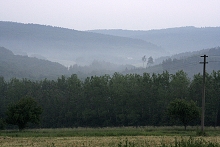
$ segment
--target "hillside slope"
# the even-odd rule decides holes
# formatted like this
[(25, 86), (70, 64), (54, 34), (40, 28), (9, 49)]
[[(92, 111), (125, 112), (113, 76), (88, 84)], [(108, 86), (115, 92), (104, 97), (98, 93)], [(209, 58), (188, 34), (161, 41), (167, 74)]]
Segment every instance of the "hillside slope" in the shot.
[(9, 50), (3, 47), (0, 47), (0, 76), (1, 76), (8, 80), (8, 79), (15, 78), (25, 78), (34, 80), (38, 80), (46, 78), (49, 79), (55, 79), (60, 76), (63, 75), (67, 74), (67, 68), (60, 64), (45, 60), (41, 60), (41, 59), (26, 57), (28, 56), (15, 55)]
[(20, 78), (18, 79), (25, 78), (35, 80), (50, 79), (55, 80), (63, 75), (67, 76), (67, 77), (73, 74), (77, 74), (80, 79), (85, 79), (86, 77), (95, 76), (101, 76), (107, 74), (111, 75), (112, 74), (116, 72), (121, 72), (126, 69), (130, 69), (135, 67), (134, 66), (128, 65), (120, 65), (114, 64), (107, 62), (94, 60), (91, 65), (85, 66), (81, 66), (77, 65), (71, 66), (68, 68), (58, 63), (49, 61), (44, 59), (39, 59), (35, 57), (30, 57), (22, 55), (14, 55), (13, 52), (3, 47), (0, 47), (0, 76), (4, 77), (7, 81), (8, 80), (12, 78)]
[(163, 71), (167, 71), (172, 74), (176, 73), (177, 71), (182, 70), (187, 73), (190, 78), (191, 78), (196, 74), (201, 73), (199, 74), (203, 74), (203, 64), (199, 63), (202, 62), (203, 62), (203, 57), (202, 59), (201, 55), (206, 55), (208, 56), (206, 60), (208, 63), (206, 66), (206, 72), (210, 73), (214, 70), (216, 71), (220, 70), (220, 47), (216, 47), (216, 48), (205, 49), (198, 51), (184, 53), (178, 54), (169, 58), (166, 57), (166, 58), (161, 64), (149, 66), (146, 68), (138, 68), (125, 71), (122, 73), (134, 73), (141, 74), (145, 72), (150, 73), (162, 73)]
[(164, 54), (164, 51), (158, 46), (146, 41), (139, 39), (112, 36), (88, 32), (79, 31), (68, 29), (56, 27), (42, 25), (32, 24), (26, 24), (10, 22), (6, 22), (0, 21), (0, 46), (3, 46), (12, 50), (15, 54), (32, 55), (32, 54), (40, 56), (52, 61), (56, 61), (65, 65), (72, 65), (76, 63), (82, 65), (91, 63), (94, 59), (102, 61), (103, 60), (110, 62), (121, 64), (134, 64), (138, 63), (143, 55), (147, 54), (153, 56), (159, 56)]
[(173, 54), (191, 51), (197, 51), (202, 49), (215, 47), (220, 46), (220, 27), (207, 27), (203, 28), (189, 27), (182, 27), (178, 28), (172, 28), (157, 30), (142, 31), (120, 30), (92, 30), (88, 32), (94, 32), (104, 34), (114, 35), (116, 36), (127, 37), (145, 40), (162, 47), (163, 48), (167, 51)]

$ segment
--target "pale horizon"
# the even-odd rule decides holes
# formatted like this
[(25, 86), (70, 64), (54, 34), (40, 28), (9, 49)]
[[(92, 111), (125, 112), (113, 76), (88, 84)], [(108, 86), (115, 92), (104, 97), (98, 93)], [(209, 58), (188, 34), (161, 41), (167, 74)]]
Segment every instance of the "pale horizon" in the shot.
[(37, 1), (23, 0), (16, 1), (12, 0), (5, 1), (1, 0), (0, 3), (0, 20), (5, 21), (23, 23), (29, 23), (59, 27), (83, 31), (87, 30), (110, 29), (137, 30), (151, 30), (171, 28), (193, 26), (198, 28), (205, 27), (220, 27), (220, 0), (196, 0), (192, 1), (188, 0), (182, 0), (178, 1), (174, 0), (157, 0), (153, 1), (147, 0), (92, 0), (88, 1), (84, 0), (67, 0), (63, 1), (59, 0), (46, 0), (48, 1), (41, 0)]

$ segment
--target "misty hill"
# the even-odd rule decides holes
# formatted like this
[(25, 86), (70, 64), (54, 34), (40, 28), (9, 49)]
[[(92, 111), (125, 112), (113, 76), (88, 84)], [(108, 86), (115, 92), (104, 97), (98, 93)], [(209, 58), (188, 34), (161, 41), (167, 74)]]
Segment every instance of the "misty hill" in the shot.
[(157, 45), (161, 47), (172, 54), (193, 51), (197, 51), (202, 49), (215, 47), (220, 46), (220, 27), (206, 27), (202, 28), (190, 27), (181, 27), (179, 28), (172, 28), (157, 30), (141, 31), (119, 30), (92, 30), (88, 32), (92, 32), (113, 35), (118, 36), (134, 38), (144, 40), (152, 43)]
[(0, 76), (2, 76), (8, 80), (14, 77), (19, 78), (25, 78), (35, 80), (41, 80), (46, 78), (49, 79), (56, 79), (62, 75), (69, 76), (73, 74), (77, 74), (79, 78), (83, 79), (87, 77), (94, 76), (101, 76), (107, 74), (111, 75), (116, 72), (119, 72), (125, 74), (130, 73), (134, 73), (141, 74), (145, 72), (150, 73), (161, 73), (166, 70), (171, 73), (175, 73), (179, 70), (183, 70), (187, 73), (190, 78), (195, 74), (202, 73), (203, 65), (198, 63), (204, 61), (200, 56), (205, 54), (208, 55), (207, 62), (208, 62), (207, 67), (207, 72), (211, 72), (214, 70), (220, 70), (220, 47), (191, 52), (189, 52), (178, 54), (168, 57), (164, 57), (159, 60), (164, 59), (162, 63), (156, 65), (152, 64), (146, 68), (137, 68), (133, 66), (129, 65), (119, 65), (104, 61), (100, 61), (94, 60), (91, 64), (86, 66), (74, 65), (68, 68), (58, 63), (53, 62), (33, 57), (24, 56), (20, 55), (14, 55), (13, 52), (3, 47), (0, 47)]
[(85, 66), (81, 66), (76, 64), (68, 68), (58, 63), (42, 59), (39, 59), (35, 57), (30, 57), (22, 55), (14, 55), (13, 52), (3, 47), (0, 47), (0, 76), (2, 76), (7, 80), (8, 80), (12, 78), (18, 78), (20, 79), (25, 78), (33, 80), (41, 80), (46, 78), (51, 80), (55, 80), (56, 79), (62, 75), (69, 76), (73, 74), (77, 74), (79, 78), (83, 79), (87, 77), (94, 76), (101, 76), (107, 74), (111, 75), (112, 74), (116, 72), (121, 72), (125, 70), (126, 69), (130, 69), (134, 68), (134, 66), (128, 65), (119, 65), (103, 61), (99, 61), (95, 60), (89, 65)]
[(165, 54), (164, 50), (158, 46), (144, 40), (131, 38), (106, 35), (96, 33), (79, 31), (57, 27), (33, 24), (26, 24), (0, 21), (0, 46), (3, 46), (12, 50), (15, 54), (32, 56), (39, 57), (42, 59), (47, 59), (51, 61), (55, 61), (61, 63), (65, 65), (71, 65), (75, 64), (82, 65), (86, 65), (90, 64), (94, 60), (104, 61), (111, 62), (117, 64), (135, 64), (139, 63), (142, 56), (146, 54), (153, 56), (159, 56)]
[(202, 63), (204, 58), (200, 57), (202, 55), (206, 55), (208, 56), (206, 60), (208, 63), (206, 66), (206, 72), (210, 73), (214, 70), (216, 71), (220, 70), (220, 47), (215, 47), (217, 48), (205, 49), (198, 51), (184, 53), (178, 54), (169, 58), (166, 58), (161, 64), (149, 66), (146, 68), (138, 68), (124, 71), (123, 73), (125, 74), (128, 73), (134, 73), (141, 74), (145, 72), (150, 73), (162, 73), (163, 71), (167, 71), (172, 74), (176, 73), (177, 71), (182, 70), (188, 74), (188, 76), (192, 78), (193, 76), (194, 75), (200, 73), (202, 74), (203, 72), (203, 64), (200, 63), (201, 61)]
[(136, 66), (128, 65), (119, 65), (104, 61), (100, 61), (94, 60), (90, 65), (80, 66), (76, 64), (72, 66), (69, 67), (69, 73), (73, 74), (77, 74), (80, 78), (83, 78), (93, 76), (101, 76), (106, 75), (104, 74), (112, 75), (116, 72), (123, 72), (124, 70), (128, 70), (136, 68), (134, 67)]
[(58, 63), (50, 62), (52, 61), (43, 60), (35, 58), (31, 58), (27, 56), (15, 55), (14, 56), (13, 52), (3, 47), (0, 47), (0, 76), (3, 76), (6, 80), (17, 77), (15, 78), (19, 78), (36, 79), (34, 80), (41, 79), (45, 79), (43, 78), (52, 79), (56, 78), (59, 76), (67, 74), (67, 68), (62, 65)]

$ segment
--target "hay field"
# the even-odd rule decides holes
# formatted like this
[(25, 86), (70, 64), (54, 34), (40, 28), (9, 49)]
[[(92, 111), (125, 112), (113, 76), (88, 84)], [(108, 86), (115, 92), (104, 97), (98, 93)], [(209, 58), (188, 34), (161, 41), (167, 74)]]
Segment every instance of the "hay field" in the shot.
[[(29, 147), (33, 146), (34, 147), (112, 147), (125, 146), (125, 145), (127, 141), (127, 144), (131, 143), (135, 145), (136, 146), (161, 146), (162, 144), (171, 145), (169, 144), (174, 144), (175, 140), (175, 138), (178, 140), (184, 139), (188, 140), (189, 138), (190, 137), (170, 136), (131, 136), (103, 137), (25, 137), (5, 137), (1, 136), (0, 139), (0, 146), (3, 147), (12, 147), (16, 146)], [(201, 138), (207, 141), (220, 143), (220, 137), (216, 136), (217, 137), (211, 136), (213, 137), (199, 137), (199, 139)]]
[[(168, 147), (178, 142), (186, 143), (190, 141), (198, 146), (198, 142), (201, 144), (209, 144), (210, 142), (214, 143), (213, 147), (219, 147), (220, 147), (220, 128), (206, 127), (206, 133), (209, 135), (205, 137), (197, 136), (198, 127), (190, 127), (186, 130), (182, 127), (175, 127), (177, 126), (169, 127), (152, 127), (149, 126), (145, 127), (124, 127), (102, 128), (69, 128), (47, 129), (28, 129), (23, 131), (13, 130), (0, 130), (0, 147), (12, 147), (16, 146), (29, 147), (150, 147), (159, 146)], [(191, 140), (189, 139), (194, 138)]]

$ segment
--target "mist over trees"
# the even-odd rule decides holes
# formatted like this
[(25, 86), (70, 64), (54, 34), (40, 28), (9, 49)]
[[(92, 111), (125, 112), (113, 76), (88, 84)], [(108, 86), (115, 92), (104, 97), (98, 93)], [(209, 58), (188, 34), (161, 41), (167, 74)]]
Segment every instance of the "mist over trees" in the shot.
[(92, 65), (84, 66), (80, 66), (76, 64), (69, 67), (68, 68), (58, 63), (49, 61), (48, 60), (40, 59), (33, 57), (24, 56), (20, 55), (15, 55), (9, 50), (3, 47), (0, 47), (0, 75), (4, 77), (6, 80), (10, 80), (11, 78), (15, 78), (15, 77), (20, 79), (25, 78), (33, 80), (41, 80), (46, 78), (47, 79), (54, 80), (58, 78), (59, 76), (64, 75), (69, 76), (72, 74), (78, 74), (79, 78), (83, 79), (89, 76), (93, 75), (97, 75), (112, 74), (115, 72), (121, 72), (126, 69), (131, 69), (135, 67), (131, 65), (119, 65), (108, 62), (95, 60), (90, 64)]
[(26, 78), (35, 80), (40, 79), (48, 78), (49, 79), (54, 79), (58, 78), (58, 76), (67, 74), (67, 68), (62, 65), (61, 64), (45, 60), (43, 60), (35, 58), (31, 58), (27, 56), (15, 55), (9, 50), (3, 47), (0, 47), (0, 75), (4, 77), (4, 78), (8, 80), (15, 77), (20, 78)]
[(13, 51), (14, 54), (19, 55), (27, 55), (32, 57), (36, 57), (41, 59), (45, 59), (62, 64), (62, 65), (69, 66), (76, 64), (80, 66), (89, 65), (95, 60), (109, 62), (115, 64), (122, 64), (124, 65), (129, 64), (135, 66), (143, 66), (139, 59), (145, 55), (148, 57), (151, 56), (155, 59), (164, 56), (168, 56), (185, 52), (197, 51), (202, 49), (211, 48), (219, 46), (220, 31), (219, 27), (211, 27), (204, 28), (186, 27), (174, 28), (157, 30), (141, 31), (117, 30), (106, 30), (84, 31), (80, 31), (63, 28), (33, 24), (26, 24), (0, 21), (0, 45)]
[(91, 30), (88, 32), (93, 32), (98, 33), (112, 35), (116, 36), (133, 38), (137, 39), (141, 39), (152, 43), (162, 47), (165, 50), (172, 54), (176, 54), (180, 53), (187, 52), (197, 51), (202, 49), (220, 46), (219, 40), (220, 38), (220, 27), (206, 27), (198, 28), (191, 26), (186, 27), (170, 28), (165, 29), (155, 30), (142, 31), (142, 30), (137, 31), (131, 30)]
[(220, 58), (220, 49), (219, 47), (208, 49), (206, 49), (194, 52), (189, 52), (178, 54), (172, 56), (154, 59), (152, 56), (145, 56), (145, 63), (143, 60), (144, 55), (138, 59), (142, 67), (136, 67), (132, 65), (127, 64), (123, 65), (114, 64), (109, 62), (103, 61), (94, 60), (90, 65), (85, 66), (81, 66), (76, 64), (69, 67), (68, 68), (58, 63), (42, 59), (38, 59), (34, 57), (23, 56), (19, 55), (15, 55), (9, 50), (3, 47), (0, 47), (0, 75), (4, 77), (6, 80), (10, 80), (12, 78), (20, 78), (18, 79), (26, 78), (32, 80), (42, 80), (46, 78), (51, 80), (55, 80), (62, 75), (69, 76), (73, 74), (77, 74), (80, 79), (84, 79), (91, 76), (101, 76), (107, 74), (111, 75), (117, 72), (124, 74), (136, 73), (141, 75), (145, 72), (150, 74), (155, 73), (162, 73), (163, 71), (167, 71), (172, 74), (173, 74), (179, 70), (183, 70), (188, 74), (189, 78), (193, 78), (194, 75), (198, 73), (202, 73), (202, 64), (199, 63), (203, 60), (200, 56), (205, 54), (210, 56), (206, 59), (209, 64), (207, 66), (207, 72), (210, 73), (214, 70), (220, 70), (220, 63), (219, 65)]
[(69, 66), (75, 64), (82, 66), (91, 64), (95, 60), (110, 62), (116, 64), (137, 64), (139, 61), (139, 57), (143, 54), (150, 54), (154, 56), (162, 55), (167, 52), (160, 47), (145, 40), (124, 37), (120, 37), (95, 33), (74, 30), (63, 28), (42, 25), (32, 24), (26, 24), (0, 21), (0, 45), (11, 50), (18, 55), (25, 55), (38, 57), (46, 59), (54, 62), (58, 62), (66, 66)]
[[(93, 32), (85, 32), (56, 27), (41, 25), (6, 22), (0, 22), (0, 47), (0, 61), (0, 129), (4, 129), (6, 122), (16, 125), (20, 125), (17, 122), (11, 121), (9, 113), (14, 107), (10, 104), (22, 101), (23, 97), (31, 97), (43, 110), (40, 120), (40, 125), (32, 124), (28, 127), (54, 128), (67, 127), (95, 127), (118, 126), (144, 126), (185, 125), (183, 126), (200, 124), (200, 117), (188, 117), (181, 118), (177, 109), (170, 109), (177, 103), (183, 104), (181, 108), (187, 115), (193, 112), (193, 116), (197, 116), (197, 107), (201, 109), (202, 85), (202, 65), (198, 63), (203, 60), (200, 55), (208, 55), (207, 61), (206, 86), (206, 105), (205, 124), (211, 126), (220, 126), (220, 105), (219, 101), (220, 89), (220, 51), (219, 44), (220, 32), (219, 27), (213, 28), (200, 28), (188, 27), (158, 30), (145, 31), (101, 30)], [(181, 52), (183, 53), (170, 56), (160, 56), (164, 55), (169, 55), (168, 51), (174, 53)], [(178, 116), (179, 120), (174, 121), (171, 116)], [(196, 111), (185, 111), (189, 108)], [(15, 128), (12, 126), (6, 126), (8, 128)], [(25, 125), (21, 124), (20, 129)]]
[(121, 72), (124, 74), (128, 74), (133, 73), (142, 74), (145, 72), (152, 74), (153, 73), (162, 73), (163, 71), (167, 71), (172, 74), (176, 73), (179, 70), (184, 70), (191, 79), (192, 79), (194, 75), (200, 73), (202, 74), (203, 70), (203, 65), (199, 63), (203, 61), (203, 60), (200, 56), (205, 54), (209, 56), (207, 59), (208, 65), (207, 63), (206, 72), (210, 74), (213, 70), (218, 71), (220, 68), (220, 46), (215, 48), (206, 49), (202, 50), (193, 52), (188, 52), (166, 57), (162, 57), (154, 60), (154, 64), (145, 68), (134, 68)]

